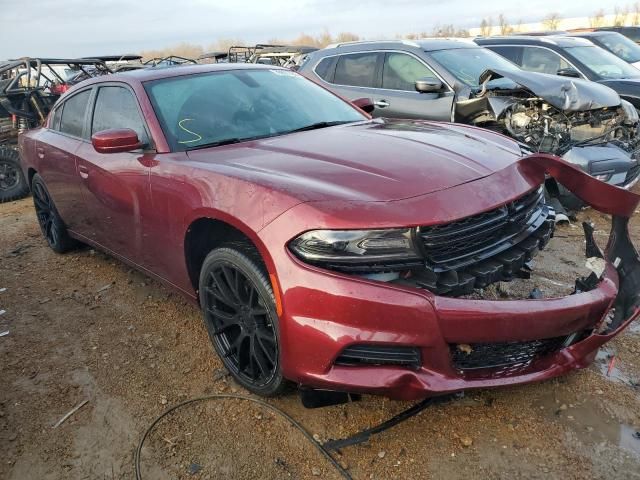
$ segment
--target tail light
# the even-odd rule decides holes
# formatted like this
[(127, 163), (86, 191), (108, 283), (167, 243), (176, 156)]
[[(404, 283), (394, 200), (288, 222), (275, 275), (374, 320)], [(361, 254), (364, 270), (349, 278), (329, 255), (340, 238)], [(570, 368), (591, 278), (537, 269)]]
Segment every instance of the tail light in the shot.
[(55, 84), (50, 87), (51, 94), (52, 93), (57, 95), (61, 95), (64, 93), (69, 89), (69, 85), (67, 84)]

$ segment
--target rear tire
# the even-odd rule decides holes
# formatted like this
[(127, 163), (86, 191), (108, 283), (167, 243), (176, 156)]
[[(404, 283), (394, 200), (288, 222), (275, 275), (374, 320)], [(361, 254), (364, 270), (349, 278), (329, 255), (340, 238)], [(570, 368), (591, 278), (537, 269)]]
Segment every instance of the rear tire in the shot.
[(21, 168), (19, 155), (16, 149), (5, 146), (0, 146), (0, 203), (16, 200), (27, 196), (29, 192), (29, 187)]
[(64, 253), (77, 247), (78, 243), (68, 235), (67, 229), (58, 212), (42, 178), (39, 174), (35, 174), (32, 181), (32, 188), (34, 204), (39, 224), (43, 235), (47, 241), (51, 249), (58, 253)]
[(205, 259), (201, 270), (199, 282), (200, 301), (203, 310), (205, 325), (214, 348), (225, 366), (237, 382), (249, 391), (262, 396), (277, 396), (287, 387), (282, 372), (280, 358), (278, 317), (271, 283), (260, 264), (245, 254), (231, 248), (217, 248), (209, 253)]

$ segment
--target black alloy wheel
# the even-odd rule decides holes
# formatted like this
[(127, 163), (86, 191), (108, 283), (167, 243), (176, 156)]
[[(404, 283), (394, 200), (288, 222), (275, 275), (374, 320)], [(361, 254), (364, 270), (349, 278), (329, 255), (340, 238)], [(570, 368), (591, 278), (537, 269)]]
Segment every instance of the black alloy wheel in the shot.
[(75, 247), (76, 242), (68, 236), (66, 228), (55, 207), (55, 205), (41, 177), (37, 174), (33, 177), (32, 186), (34, 205), (38, 221), (43, 235), (52, 249), (58, 253), (63, 253)]
[(200, 279), (200, 298), (206, 326), (211, 340), (216, 351), (229, 371), (240, 384), (254, 393), (265, 396), (272, 396), (281, 392), (285, 383), (281, 372), (279, 360), (278, 323), (272, 287), (262, 268), (248, 256), (234, 249), (220, 248), (211, 252), (204, 261)]

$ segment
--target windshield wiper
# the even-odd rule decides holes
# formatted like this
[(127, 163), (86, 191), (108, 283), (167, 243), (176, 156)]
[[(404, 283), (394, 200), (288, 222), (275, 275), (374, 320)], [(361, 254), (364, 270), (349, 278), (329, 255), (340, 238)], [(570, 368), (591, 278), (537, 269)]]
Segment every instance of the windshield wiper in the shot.
[(241, 142), (249, 139), (241, 138), (236, 137), (230, 138), (214, 142), (203, 144), (188, 148), (188, 150), (194, 150), (206, 148), (219, 146), (233, 144)]
[(333, 121), (329, 122), (325, 121), (323, 122), (319, 122), (302, 127), (285, 132), (283, 134), (293, 133), (312, 130), (318, 129), (325, 128), (338, 125), (350, 123), (354, 123), (357, 121)]

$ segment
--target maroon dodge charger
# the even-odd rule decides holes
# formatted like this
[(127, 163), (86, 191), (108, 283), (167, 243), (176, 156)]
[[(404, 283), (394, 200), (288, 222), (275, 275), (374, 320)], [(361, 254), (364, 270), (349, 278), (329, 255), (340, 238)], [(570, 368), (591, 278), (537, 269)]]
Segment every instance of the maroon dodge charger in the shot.
[[(499, 134), (466, 126), (430, 122), (372, 119), (362, 110), (293, 72), (273, 67), (230, 64), (142, 70), (89, 80), (74, 87), (57, 102), (45, 125), (20, 137), (20, 150), (43, 234), (53, 250), (62, 253), (81, 243), (99, 248), (199, 302), (214, 349), (237, 381), (257, 395), (277, 395), (289, 380), (307, 389), (381, 394), (400, 399), (414, 399), (472, 388), (501, 386), (547, 379), (590, 364), (599, 347), (626, 327), (639, 313), (640, 260), (629, 238), (627, 224), (640, 199), (636, 195), (598, 181), (554, 156), (523, 153), (517, 143)], [(612, 235), (605, 250), (594, 243), (591, 226), (585, 224), (586, 250), (593, 272), (577, 280), (574, 293), (563, 298), (487, 300), (474, 293), (494, 283), (528, 275), (532, 259), (553, 237), (554, 212), (546, 203), (542, 185), (550, 175), (596, 209), (612, 215)]]

